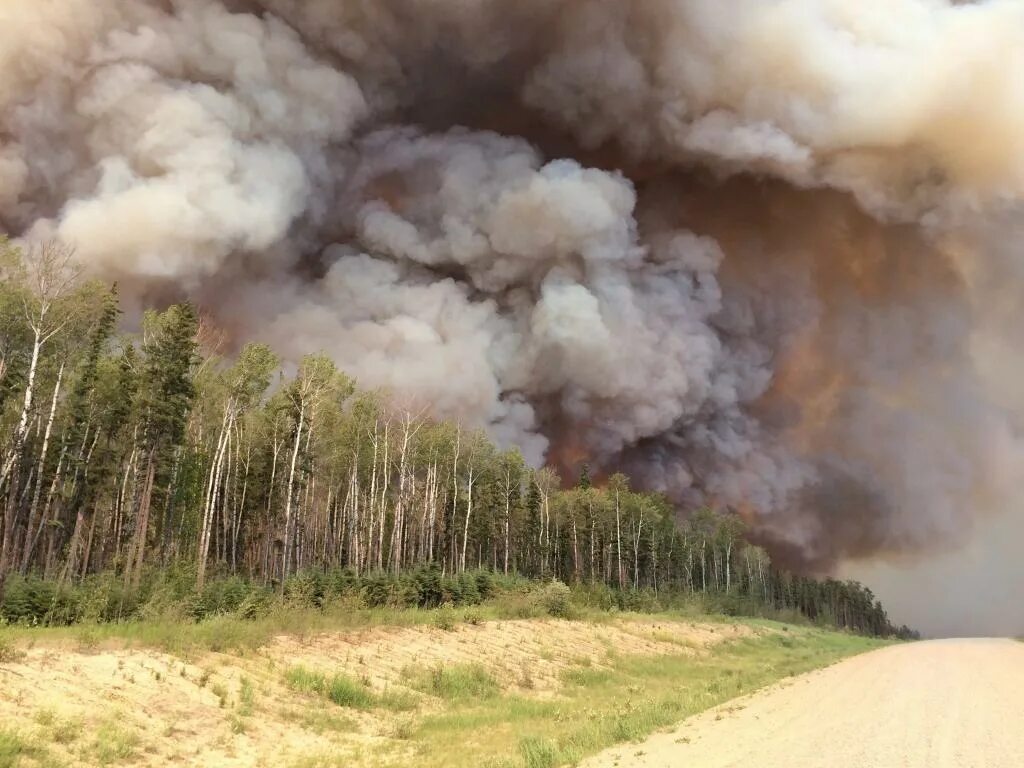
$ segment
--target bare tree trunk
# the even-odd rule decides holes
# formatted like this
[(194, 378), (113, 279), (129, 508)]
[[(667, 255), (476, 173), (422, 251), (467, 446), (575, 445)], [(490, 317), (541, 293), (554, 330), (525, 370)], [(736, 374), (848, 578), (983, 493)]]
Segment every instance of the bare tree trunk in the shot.
[(642, 530), (644, 509), (641, 503), (640, 508), (639, 518), (634, 547), (634, 573), (633, 586), (634, 590), (639, 589), (639, 546)]
[(215, 512), (216, 496), (216, 491), (219, 481), (220, 473), (230, 416), (229, 412), (230, 404), (225, 410), (215, 452), (211, 464), (204, 497), (204, 505), (200, 531), (197, 564), (197, 589), (202, 589), (204, 585), (207, 562)]
[(285, 528), (282, 561), (281, 588), (283, 593), (284, 581), (288, 575), (292, 550), (292, 526), (294, 494), (294, 482), (298, 455), (301, 443), (303, 429), (305, 425), (306, 402), (300, 404), (299, 417), (296, 431), (286, 489)]
[(137, 587), (140, 581), (144, 559), (154, 484), (156, 468), (156, 462), (155, 449), (151, 449), (149, 455), (147, 473), (139, 511), (139, 517), (136, 527), (135, 545), (134, 546), (135, 562), (133, 567), (131, 555), (129, 559), (125, 582), (127, 586)]
[(44, 432), (43, 440), (36, 466), (35, 475), (35, 486), (29, 509), (28, 520), (21, 561), (20, 569), (23, 573), (27, 568), (33, 542), (32, 532), (35, 526), (44, 478), (44, 471), (55, 414), (66, 363), (62, 362), (59, 369), (51, 400), (51, 405)]
[(616, 535), (617, 545), (617, 554), (618, 584), (621, 590), (624, 586), (624, 575), (622, 561), (621, 515), (620, 504), (620, 492), (617, 486), (615, 492)]
[(467, 495), (466, 510), (463, 534), (463, 542), (461, 558), (461, 569), (464, 573), (466, 569), (466, 558), (468, 543), (468, 532), (472, 511), (473, 490), (476, 477), (472, 461), (470, 461), (467, 479)]
[(33, 345), (22, 408), (15, 430), (11, 446), (0, 470), (0, 490), (8, 483), (8, 495), (0, 544), (0, 599), (4, 595), (6, 580), (13, 554), (14, 540), (15, 520), (17, 509), (18, 473), (26, 437), (28, 433), (29, 417), (32, 408), (40, 353), (44, 340), (41, 327), (37, 325), (34, 329)]

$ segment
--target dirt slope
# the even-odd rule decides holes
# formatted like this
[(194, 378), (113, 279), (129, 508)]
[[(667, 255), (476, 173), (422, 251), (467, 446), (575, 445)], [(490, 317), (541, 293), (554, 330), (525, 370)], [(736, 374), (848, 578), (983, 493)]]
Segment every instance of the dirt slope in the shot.
[[(506, 621), (457, 626), (452, 632), (432, 627), (380, 628), (299, 638), (281, 637), (262, 649), (243, 655), (211, 653), (187, 660), (151, 650), (32, 648), (19, 661), (0, 663), (0, 728), (15, 731), (45, 745), (47, 753), (65, 765), (131, 764), (135, 766), (187, 765), (214, 768), (299, 765), (303, 755), (328, 752), (336, 757), (339, 765), (360, 765), (363, 757), (394, 746), (395, 715), (326, 706), (286, 687), (283, 673), (295, 664), (330, 675), (342, 672), (378, 691), (402, 689), (405, 669), (469, 663), (482, 665), (507, 689), (529, 696), (552, 696), (558, 689), (561, 671), (582, 661), (599, 668), (611, 648), (622, 654), (698, 653), (717, 642), (753, 633), (748, 626), (634, 619), (594, 623), (549, 620)], [(123, 747), (124, 760), (110, 754), (112, 744)], [(24, 766), (47, 764), (28, 759)]]
[(1024, 763), (1024, 643), (994, 639), (934, 641), (889, 647), (792, 680), (688, 720), (673, 733), (659, 734), (642, 743), (614, 749), (581, 764), (586, 768), (657, 768), (683, 766), (695, 768), (757, 767), (762, 768), (1020, 768)]

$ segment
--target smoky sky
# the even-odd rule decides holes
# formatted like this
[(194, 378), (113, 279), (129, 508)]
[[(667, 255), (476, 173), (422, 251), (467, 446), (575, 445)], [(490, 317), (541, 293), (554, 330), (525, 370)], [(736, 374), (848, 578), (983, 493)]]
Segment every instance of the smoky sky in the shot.
[(655, 0), (633, 3), (616, 0), (9, 0), (0, 6), (0, 228), (25, 241), (54, 237), (70, 243), (92, 275), (119, 281), (129, 305), (191, 297), (236, 341), (264, 339), (290, 360), (323, 349), (366, 387), (381, 388), (520, 447), (531, 462), (569, 465), (585, 455), (601, 470), (627, 469), (645, 488), (665, 491), (688, 508), (704, 503), (738, 510), (780, 560), (808, 571), (829, 572), (842, 560), (927, 554), (967, 540), (990, 508), (1013, 496), (1022, 475), (1018, 407), (1000, 391), (1005, 374), (1019, 366), (1020, 339), (1013, 322), (1024, 262), (1014, 246), (1024, 185), (1024, 6), (1010, 0), (963, 4), (931, 0)]

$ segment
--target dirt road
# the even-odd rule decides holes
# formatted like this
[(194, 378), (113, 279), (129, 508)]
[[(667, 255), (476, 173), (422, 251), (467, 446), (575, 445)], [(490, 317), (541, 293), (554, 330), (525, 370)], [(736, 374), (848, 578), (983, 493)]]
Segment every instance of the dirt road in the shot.
[(1019, 768), (1024, 765), (1024, 643), (998, 639), (932, 641), (888, 647), (800, 677), (691, 719), (673, 732), (656, 735), (645, 742), (612, 749), (582, 764), (581, 768), (841, 768)]

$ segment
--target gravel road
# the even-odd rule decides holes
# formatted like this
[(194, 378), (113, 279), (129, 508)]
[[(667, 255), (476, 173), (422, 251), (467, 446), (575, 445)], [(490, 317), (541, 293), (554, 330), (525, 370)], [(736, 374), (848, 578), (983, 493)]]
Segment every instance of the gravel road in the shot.
[(672, 732), (655, 735), (643, 743), (615, 748), (581, 764), (581, 768), (1021, 768), (1024, 764), (1024, 643), (1001, 639), (935, 640), (887, 647), (790, 680), (688, 720)]

